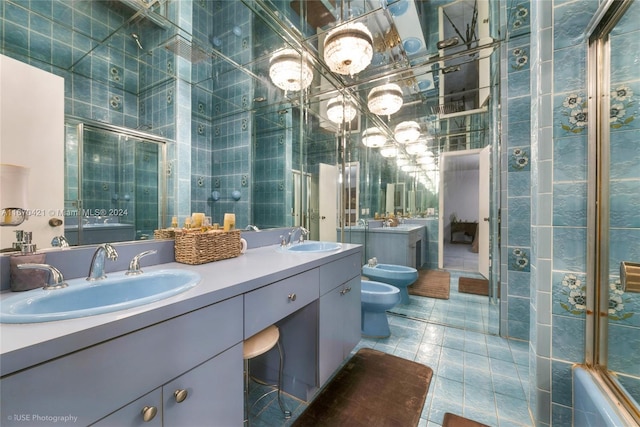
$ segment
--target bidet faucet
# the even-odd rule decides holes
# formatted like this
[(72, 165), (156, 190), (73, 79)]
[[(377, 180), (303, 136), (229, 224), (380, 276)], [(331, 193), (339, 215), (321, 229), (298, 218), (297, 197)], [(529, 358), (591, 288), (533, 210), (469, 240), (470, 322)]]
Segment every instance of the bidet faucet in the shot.
[(110, 243), (106, 243), (97, 247), (92, 259), (88, 276), (85, 280), (92, 281), (101, 280), (107, 277), (104, 272), (104, 266), (106, 257), (111, 260), (117, 260), (118, 254), (114, 247)]
[(44, 270), (49, 272), (49, 279), (47, 284), (42, 288), (45, 290), (52, 290), (64, 288), (68, 286), (68, 285), (64, 280), (62, 273), (56, 268), (50, 265), (46, 264), (28, 263), (16, 265), (18, 269), (33, 269)]
[(299, 242), (301, 243), (304, 241), (304, 237), (309, 235), (309, 230), (301, 226), (297, 226), (292, 229), (288, 234), (286, 242), (287, 245), (290, 245), (292, 241), (293, 236), (295, 235), (296, 231), (300, 231), (300, 235)]
[(149, 250), (140, 253), (134, 256), (130, 262), (128, 270), (125, 274), (128, 275), (138, 275), (144, 273), (140, 268), (139, 260), (143, 257), (149, 255), (157, 253), (157, 250)]

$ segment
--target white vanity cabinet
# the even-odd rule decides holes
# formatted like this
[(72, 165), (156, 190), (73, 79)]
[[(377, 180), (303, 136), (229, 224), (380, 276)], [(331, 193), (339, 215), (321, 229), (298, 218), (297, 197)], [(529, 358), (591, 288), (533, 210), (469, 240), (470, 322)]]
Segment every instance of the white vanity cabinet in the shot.
[[(230, 420), (229, 425), (241, 425), (243, 417), (242, 402), (243, 373), (241, 349), (242, 337), (242, 297), (238, 296), (164, 321), (75, 352), (2, 378), (2, 426), (18, 425), (25, 426), (52, 425), (51, 417), (68, 415), (75, 418), (74, 425), (90, 425), (111, 414), (115, 417), (125, 416), (127, 411), (137, 412), (138, 418), (145, 404), (132, 403), (151, 392), (149, 405), (158, 405), (155, 393), (161, 393), (163, 402), (158, 412), (165, 421), (163, 425), (187, 425), (181, 417), (190, 420), (200, 417)], [(189, 397), (179, 405), (171, 402), (175, 389), (189, 390)], [(130, 419), (121, 425), (136, 425), (137, 418)], [(207, 421), (202, 425), (214, 425)]]
[(179, 427), (191, 425), (224, 426), (242, 425), (243, 411), (242, 400), (230, 400), (228, 396), (240, 396), (243, 392), (242, 382), (237, 379), (237, 371), (242, 372), (242, 345), (238, 344), (180, 376), (174, 380), (140, 398), (96, 423), (94, 427), (133, 426), (150, 426)]
[(323, 385), (335, 371), (358, 343), (361, 337), (361, 289), (360, 266), (360, 254), (358, 253), (324, 265), (320, 267), (320, 286), (321, 292), (319, 308), (319, 345), (318, 350), (319, 362), (318, 371), (319, 387)]

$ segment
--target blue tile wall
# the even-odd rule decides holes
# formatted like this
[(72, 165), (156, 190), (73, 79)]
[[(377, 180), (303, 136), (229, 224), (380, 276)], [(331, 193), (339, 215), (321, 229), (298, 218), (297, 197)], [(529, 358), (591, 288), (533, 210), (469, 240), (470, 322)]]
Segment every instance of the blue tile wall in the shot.
[[(146, 131), (173, 138), (167, 130), (173, 128), (174, 114), (169, 99), (173, 90), (171, 83), (150, 87), (146, 83), (155, 71), (155, 83), (162, 79), (157, 70), (164, 70), (170, 59), (159, 48), (155, 55), (148, 55), (148, 49), (159, 44), (162, 31), (157, 27), (140, 22), (132, 24), (126, 31), (118, 31), (129, 17), (122, 9), (110, 7), (108, 2), (71, 2), (56, 0), (52, 1), (2, 1), (0, 19), (2, 34), (0, 52), (65, 78), (65, 114), (82, 119), (90, 119), (135, 129), (140, 128)], [(99, 180), (84, 182), (84, 208), (108, 208), (123, 203), (114, 201), (109, 202), (99, 201), (98, 194), (113, 190), (116, 184), (115, 176), (110, 176), (108, 170), (113, 164), (105, 161), (98, 166), (88, 164), (86, 168), (98, 167)], [(67, 146), (65, 155), (66, 185), (65, 197), (67, 207), (78, 198), (78, 138), (74, 128), (67, 127)], [(157, 218), (157, 201), (154, 209), (146, 208), (154, 203), (150, 202), (136, 211), (133, 205), (128, 208), (129, 218), (120, 218), (124, 222), (134, 222), (134, 218), (141, 218), (140, 228), (146, 236), (152, 227), (148, 226), (151, 216)], [(93, 147), (89, 141), (84, 157), (105, 152), (103, 147)], [(147, 49), (140, 49), (130, 36), (130, 32), (136, 32)], [(72, 23), (73, 27), (55, 24), (53, 20)]]
[(529, 1), (505, 4), (506, 30), (510, 37), (509, 42), (503, 48), (502, 68), (503, 104), (502, 120), (503, 136), (502, 162), (503, 166), (502, 182), (503, 191), (501, 201), (503, 218), (502, 239), (506, 244), (502, 246), (502, 274), (501, 285), (502, 311), (501, 315), (503, 320), (501, 334), (514, 338), (529, 340), (529, 324), (531, 241), (531, 164), (534, 160), (532, 156), (530, 136), (531, 130), (530, 49), (530, 8)]
[[(551, 333), (547, 336), (537, 336), (532, 344), (532, 352), (536, 355), (535, 364), (529, 367), (531, 372), (539, 371), (550, 362), (552, 367), (549, 373), (540, 372), (535, 385), (531, 389), (538, 397), (535, 414), (536, 422), (543, 425), (570, 423), (572, 403), (571, 364), (584, 362), (585, 312), (586, 308), (587, 174), (587, 43), (584, 32), (598, 6), (598, 2), (578, 0), (573, 1), (539, 2), (533, 15), (536, 55), (542, 69), (553, 72), (552, 84), (544, 83), (546, 76), (537, 74), (542, 89), (533, 100), (539, 107), (536, 114), (537, 126), (533, 149), (541, 154), (531, 172), (535, 176), (533, 196), (538, 204), (532, 225), (535, 241), (533, 258), (540, 257), (540, 273), (534, 261), (531, 269), (536, 272), (533, 284), (536, 289), (537, 310), (532, 310), (538, 331), (546, 330), (551, 324)], [(615, 189), (620, 194), (635, 191), (624, 186)]]

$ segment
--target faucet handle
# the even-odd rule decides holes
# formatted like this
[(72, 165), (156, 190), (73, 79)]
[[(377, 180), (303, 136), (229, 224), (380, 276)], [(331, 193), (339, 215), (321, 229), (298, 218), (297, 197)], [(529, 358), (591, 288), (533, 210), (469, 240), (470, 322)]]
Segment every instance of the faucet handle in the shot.
[(68, 285), (64, 280), (62, 273), (56, 268), (48, 264), (28, 263), (17, 265), (18, 269), (31, 269), (44, 270), (49, 272), (49, 282), (42, 288), (45, 290), (52, 290), (64, 288), (68, 286)]
[(134, 256), (130, 262), (128, 270), (127, 269), (126, 275), (138, 275), (144, 272), (140, 269), (139, 261), (142, 257), (153, 254), (158, 252), (155, 250), (149, 250), (140, 253)]

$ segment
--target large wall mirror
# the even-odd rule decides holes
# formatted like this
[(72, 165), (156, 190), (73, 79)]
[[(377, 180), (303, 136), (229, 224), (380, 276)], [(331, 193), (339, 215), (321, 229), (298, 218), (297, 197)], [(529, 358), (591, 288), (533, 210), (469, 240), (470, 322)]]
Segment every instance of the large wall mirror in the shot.
[[(225, 212), (235, 212), (237, 226), (261, 229), (302, 225), (311, 230), (312, 239), (351, 239), (344, 228), (388, 213), (445, 221), (440, 235), (446, 234), (450, 223), (440, 212), (444, 165), (453, 164), (442, 157), (453, 152), (476, 152), (498, 140), (493, 123), (498, 120), (499, 44), (499, 3), (486, 0), (424, 1), (405, 0), (299, 1), (128, 1), (55, 2), (45, 7), (9, 0), (4, 3), (5, 17), (28, 17), (43, 24), (42, 43), (30, 43), (21, 22), (5, 24), (14, 36), (3, 39), (1, 53), (65, 78), (66, 128), (95, 126), (100, 142), (93, 150), (106, 153), (76, 171), (69, 160), (66, 168), (65, 209), (103, 208), (97, 194), (108, 195), (105, 204), (117, 209), (136, 202), (126, 188), (136, 182), (136, 199), (147, 192), (151, 200), (118, 222), (130, 225), (126, 232), (132, 240), (150, 238), (154, 228), (170, 226), (172, 216), (181, 224), (192, 212), (202, 212), (220, 223)], [(145, 176), (131, 176), (121, 168), (130, 160), (137, 171), (146, 158), (153, 169), (145, 169)], [(107, 156), (119, 161), (112, 176), (90, 176), (105, 173)], [(74, 138), (73, 132), (67, 132), (67, 159), (72, 159)], [(71, 230), (67, 240), (79, 244), (96, 242), (74, 237)], [(117, 130), (110, 140), (98, 124)], [(92, 225), (92, 218), (74, 218), (81, 225)], [(137, 181), (146, 182), (146, 190), (137, 187)], [(95, 182), (94, 188), (85, 188), (83, 182)], [(438, 248), (430, 258), (437, 263)]]

